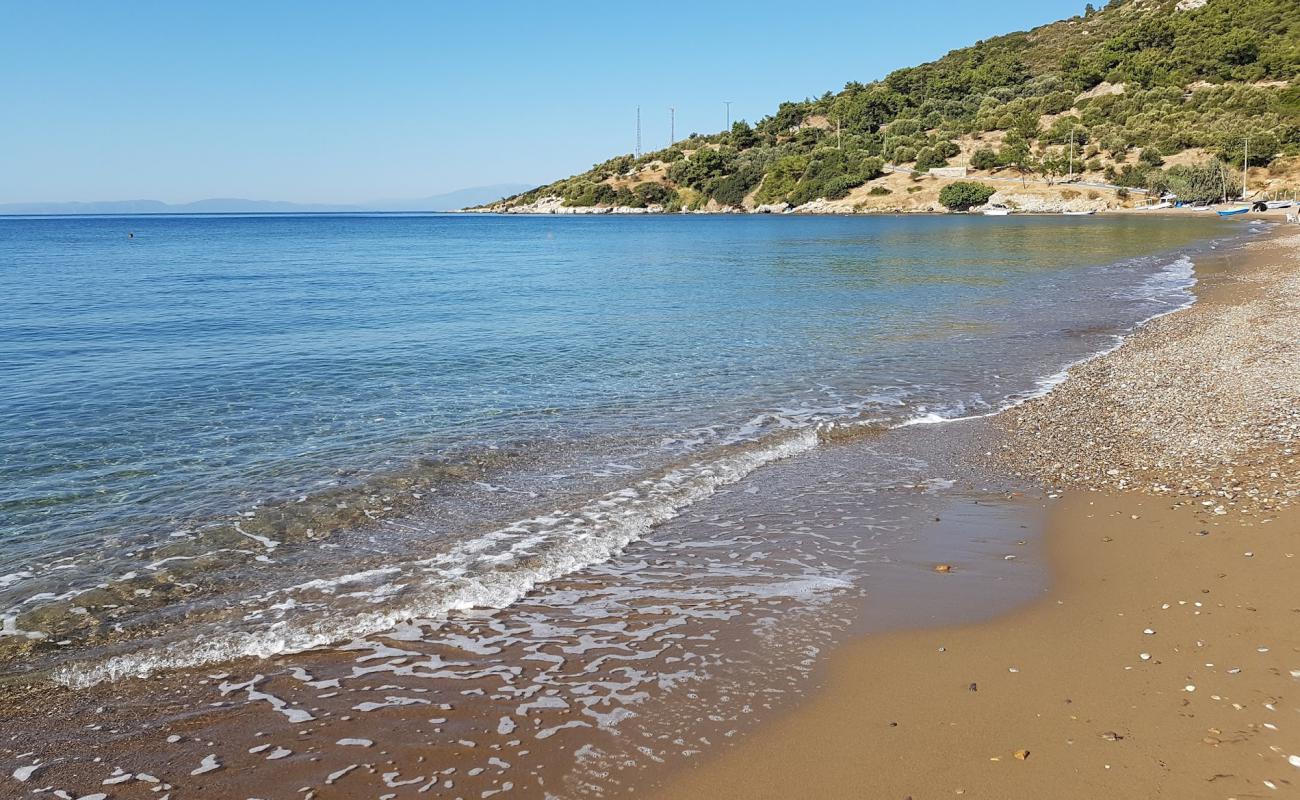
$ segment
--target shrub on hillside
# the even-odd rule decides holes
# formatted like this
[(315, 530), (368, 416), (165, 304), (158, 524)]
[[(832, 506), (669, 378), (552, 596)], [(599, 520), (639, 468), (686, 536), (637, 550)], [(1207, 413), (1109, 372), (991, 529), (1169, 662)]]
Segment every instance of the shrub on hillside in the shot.
[(939, 202), (946, 207), (954, 211), (966, 211), (971, 208), (985, 204), (996, 191), (994, 188), (977, 182), (956, 182), (943, 187), (939, 194)]
[[(1269, 133), (1253, 133), (1249, 140), (1249, 163), (1253, 166), (1266, 166), (1275, 158), (1281, 148), (1277, 137)], [(1218, 155), (1229, 164), (1241, 165), (1246, 151), (1246, 141), (1243, 136), (1232, 134), (1223, 134), (1219, 139)]]
[(633, 191), (640, 201), (646, 205), (666, 205), (673, 198), (674, 192), (664, 184), (656, 183), (644, 183), (637, 186)]
[(730, 172), (733, 168), (735, 156), (734, 151), (726, 150), (717, 150), (707, 147), (701, 147), (688, 158), (675, 163), (669, 168), (668, 177), (675, 182), (696, 189), (701, 189), (711, 180)]
[(939, 151), (935, 148), (924, 148), (917, 154), (916, 159), (915, 168), (920, 171), (924, 171), (933, 168), (947, 166), (947, 160), (940, 155)]
[(978, 170), (992, 170), (998, 166), (998, 158), (996, 152), (990, 148), (985, 147), (977, 150), (973, 153), (970, 162), (971, 167)]
[(915, 150), (909, 147), (899, 147), (894, 149), (892, 156), (894, 162), (899, 164), (907, 163), (913, 161), (917, 158), (917, 154)]
[(1164, 160), (1159, 151), (1154, 148), (1149, 147), (1143, 149), (1139, 156), (1139, 162), (1151, 167), (1159, 167), (1163, 165)]
[(824, 185), (824, 189), (822, 196), (830, 200), (840, 199), (848, 195), (852, 189), (860, 185), (862, 181), (858, 180), (857, 176), (851, 175), (841, 175), (829, 179)]
[(745, 197), (763, 178), (763, 171), (750, 165), (729, 175), (713, 179), (704, 189), (705, 193), (723, 206), (740, 207)]

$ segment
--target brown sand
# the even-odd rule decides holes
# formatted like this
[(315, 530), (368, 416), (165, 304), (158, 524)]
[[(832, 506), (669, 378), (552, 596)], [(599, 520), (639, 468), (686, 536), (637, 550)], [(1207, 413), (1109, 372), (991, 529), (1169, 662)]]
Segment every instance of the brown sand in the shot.
[[(1258, 364), (1290, 365), (1300, 347), (1300, 336), (1277, 338), (1283, 326), (1298, 327), (1294, 233), (1276, 236), (1231, 259), (1230, 271), (1201, 289), (1203, 303), (1146, 329), (1118, 352), (1078, 370), (1085, 380), (1006, 419), (1012, 437), (1053, 436), (1018, 465), (1028, 472), (1076, 488), (1053, 505), (1047, 536), (1057, 582), (1048, 596), (1031, 607), (988, 624), (873, 636), (835, 652), (823, 691), (790, 716), (683, 774), (659, 795), (666, 798), (1035, 798), (1238, 798), (1294, 795), (1300, 787), (1300, 527), (1300, 511), (1289, 504), (1297, 470), (1286, 434), (1299, 398), (1288, 392), (1295, 375), (1279, 376)], [(1217, 352), (1228, 364), (1200, 363), (1234, 390), (1205, 396), (1217, 383), (1198, 380), (1181, 354)], [(1209, 400), (1270, 390), (1276, 395), (1262, 407), (1232, 403), (1217, 415)], [(1097, 407), (1150, 414), (1139, 429), (1110, 424)], [(1235, 335), (1231, 355), (1216, 342), (1230, 322), (1268, 335)], [(1187, 391), (1202, 392), (1204, 415), (1189, 412)], [(1242, 486), (1231, 485), (1233, 471), (1249, 473)], [(1116, 476), (1143, 475), (1118, 488)]]
[(1059, 582), (1049, 597), (1027, 610), (980, 626), (908, 632), (867, 639), (837, 652), (824, 691), (796, 714), (678, 780), (662, 797), (783, 798), (934, 798), (958, 795), (983, 798), (1258, 797), (1269, 793), (1265, 779), (1283, 791), (1300, 789), (1300, 773), (1286, 758), (1300, 752), (1300, 682), (1289, 673), (1300, 668), (1300, 593), (1297, 588), (1300, 515), (1290, 512), (1267, 524), (1242, 522), (1202, 525), (1188, 509), (1171, 510), (1159, 499), (1080, 493), (1059, 502), (1049, 529)]

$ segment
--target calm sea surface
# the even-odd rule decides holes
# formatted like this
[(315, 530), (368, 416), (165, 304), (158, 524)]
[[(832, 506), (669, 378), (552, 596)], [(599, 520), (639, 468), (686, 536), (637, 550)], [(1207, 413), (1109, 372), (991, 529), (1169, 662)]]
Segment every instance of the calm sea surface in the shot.
[[(1201, 219), (909, 217), (838, 218), (770, 217), (533, 218), (435, 215), (74, 218), (0, 219), (0, 653), (24, 667), (62, 668), (95, 655), (115, 665), (63, 674), (72, 683), (227, 657), (300, 650), (454, 609), (507, 606), (537, 584), (610, 559), (658, 523), (773, 460), (827, 445), (854, 431), (993, 411), (1035, 392), (1070, 362), (1104, 349), (1139, 321), (1187, 302), (1191, 270), (1185, 252), (1240, 229)], [(203, 643), (170, 660), (136, 654), (131, 642), (184, 638), (194, 632)]]

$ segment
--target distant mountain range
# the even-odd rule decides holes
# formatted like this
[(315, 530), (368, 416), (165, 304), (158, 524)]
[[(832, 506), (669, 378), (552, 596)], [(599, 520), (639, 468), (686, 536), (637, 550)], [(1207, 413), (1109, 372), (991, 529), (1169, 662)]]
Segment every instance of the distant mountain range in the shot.
[(360, 204), (308, 204), (283, 201), (267, 201), (232, 198), (207, 199), (181, 204), (170, 204), (154, 200), (133, 200), (88, 202), (0, 203), (0, 215), (127, 214), (242, 213), (308, 213), (449, 211), (491, 202), (532, 188), (523, 184), (498, 184), (468, 188), (422, 198), (378, 200)]

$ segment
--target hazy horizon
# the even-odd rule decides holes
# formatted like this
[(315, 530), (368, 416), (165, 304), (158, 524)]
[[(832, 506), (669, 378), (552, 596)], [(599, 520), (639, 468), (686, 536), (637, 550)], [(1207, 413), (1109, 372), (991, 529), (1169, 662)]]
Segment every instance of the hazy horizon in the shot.
[(0, 202), (0, 216), (86, 214), (216, 213), (299, 212), (373, 212), (447, 211), (482, 204), (532, 188), (530, 184), (503, 183), (469, 187), (421, 197), (399, 198), (377, 198), (349, 203), (308, 203), (270, 199), (223, 197), (202, 198), (184, 203), (165, 203), (152, 198), (125, 198), (109, 200), (17, 202)]
[(758, 120), (782, 102), (840, 89), (847, 81), (869, 81), (984, 38), (1082, 12), (1083, 2), (1030, 3), (1021, 0), (992, 7), (923, 0), (918, 4), (870, 8), (842, 3), (795, 15), (783, 4), (721, 3), (703, 10), (676, 3), (651, 15), (587, 2), (550, 7), (432, 7), (405, 2), (367, 10), (289, 3), (267, 8), (247, 1), (205, 6), (139, 3), (128, 9), (76, 4), (8, 5), (0, 29), (0, 70), (13, 77), (0, 88), (8, 123), (0, 132), (0, 203), (104, 202), (147, 199), (176, 204), (214, 198), (344, 205), (436, 195), (469, 187), (510, 183), (540, 185), (634, 148), (636, 108), (641, 107), (643, 149), (652, 150), (669, 144), (669, 106), (676, 106), (676, 138), (722, 129), (729, 99), (732, 119)]

